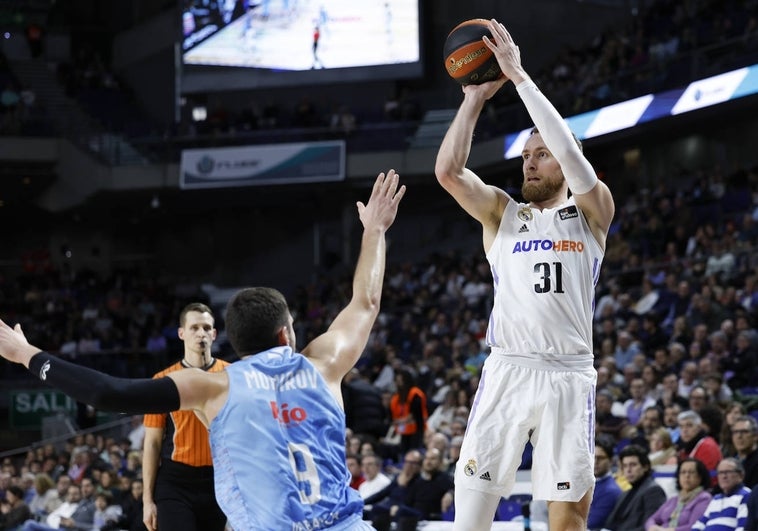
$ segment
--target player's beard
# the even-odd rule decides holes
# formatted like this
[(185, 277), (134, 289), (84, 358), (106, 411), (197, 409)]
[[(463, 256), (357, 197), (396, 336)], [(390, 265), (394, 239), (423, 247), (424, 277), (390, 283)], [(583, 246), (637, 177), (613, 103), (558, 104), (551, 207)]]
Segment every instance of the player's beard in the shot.
[(553, 198), (559, 193), (563, 185), (563, 179), (544, 177), (536, 182), (524, 182), (522, 185), (522, 195), (526, 202), (540, 203)]

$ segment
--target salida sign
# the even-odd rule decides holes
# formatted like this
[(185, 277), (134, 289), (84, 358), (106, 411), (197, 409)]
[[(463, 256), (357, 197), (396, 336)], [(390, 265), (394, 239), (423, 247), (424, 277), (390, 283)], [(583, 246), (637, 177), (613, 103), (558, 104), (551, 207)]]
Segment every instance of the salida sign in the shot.
[(64, 394), (54, 390), (39, 389), (35, 390), (20, 390), (11, 392), (10, 424), (13, 429), (40, 429), (43, 418), (54, 415), (60, 412), (69, 413), (75, 415), (77, 407), (76, 401)]

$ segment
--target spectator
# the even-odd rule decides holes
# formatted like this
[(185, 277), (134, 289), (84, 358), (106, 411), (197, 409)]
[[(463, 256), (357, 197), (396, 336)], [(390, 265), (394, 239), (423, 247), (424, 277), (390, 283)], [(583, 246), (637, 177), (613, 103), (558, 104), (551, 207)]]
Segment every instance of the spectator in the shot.
[(723, 283), (730, 280), (735, 266), (735, 257), (726, 247), (721, 238), (715, 238), (711, 244), (711, 252), (708, 257), (706, 263), (706, 269), (704, 275), (707, 277), (716, 276), (719, 282)]
[(109, 469), (100, 471), (99, 479), (99, 483), (96, 487), (96, 493), (100, 493), (104, 492), (109, 494), (111, 498), (111, 502), (114, 500), (119, 498), (120, 494), (120, 490), (116, 484), (117, 474)]
[(630, 398), (624, 402), (623, 407), (628, 422), (633, 425), (638, 425), (644, 411), (648, 408), (655, 406), (655, 400), (646, 396), (646, 389), (645, 382), (640, 378), (634, 378), (631, 382), (629, 389), (630, 393)]
[(628, 423), (624, 418), (616, 416), (612, 413), (612, 409), (614, 400), (613, 396), (608, 390), (598, 391), (596, 398), (596, 428), (598, 433), (611, 435), (616, 442), (620, 439), (621, 431)]
[[(409, 526), (411, 521), (428, 520), (440, 520), (442, 515), (452, 503), (453, 480), (441, 469), (443, 456), (435, 447), (427, 451), (422, 463), (422, 468), (419, 479), (408, 488), (404, 506), (399, 507), (396, 514), (399, 520), (404, 520), (403, 524)], [(416, 529), (415, 525), (407, 529)]]
[(661, 386), (662, 387), (660, 397), (657, 401), (658, 406), (665, 411), (666, 408), (675, 403), (679, 405), (681, 409), (688, 408), (688, 401), (678, 393), (678, 378), (675, 372), (669, 372), (662, 377)]
[(51, 496), (45, 505), (44, 512), (47, 516), (51, 513), (66, 501), (69, 488), (73, 483), (70, 477), (66, 474), (61, 473), (56, 482), (56, 489), (57, 496)]
[(68, 524), (68, 528), (73, 528), (74, 522), (73, 517), (78, 509), (83, 506), (81, 489), (79, 485), (72, 484), (68, 488), (66, 497), (63, 503), (46, 517), (43, 524), (33, 520), (28, 520), (21, 526), (21, 531), (46, 531), (52, 529), (65, 529)]
[(724, 420), (724, 415), (722, 409), (718, 406), (714, 404), (707, 404), (700, 409), (699, 414), (702, 420), (702, 425), (707, 434), (711, 435), (718, 444), (719, 438)]
[(390, 411), (393, 425), (395, 430), (400, 436), (400, 452), (404, 453), (411, 449), (422, 448), (428, 415), (425, 394), (421, 389), (415, 386), (414, 378), (408, 369), (401, 369), (395, 373), (395, 384), (397, 389), (390, 402)]
[(707, 389), (703, 386), (698, 384), (692, 387), (688, 400), (689, 408), (693, 411), (699, 413), (709, 402), (710, 398)]
[(670, 498), (652, 515), (648, 518), (645, 524), (645, 531), (664, 531), (668, 530), (681, 531), (689, 531), (694, 523), (703, 515), (712, 498), (711, 494), (708, 492), (711, 482), (710, 474), (703, 463), (696, 459), (688, 458), (680, 463), (677, 469), (676, 480), (676, 486), (678, 494)]
[(78, 448), (80, 449), (74, 451), (71, 465), (69, 467), (67, 473), (75, 484), (80, 484), (83, 478), (92, 476), (91, 463), (92, 457), (89, 450), (85, 445)]
[(435, 449), (439, 452), (441, 457), (440, 470), (446, 470), (448, 466), (448, 461), (449, 445), (450, 439), (445, 433), (439, 432), (428, 432), (425, 451), (426, 455), (430, 450)]
[(685, 399), (689, 399), (692, 390), (698, 383), (697, 379), (698, 375), (698, 365), (693, 361), (687, 361), (682, 366), (680, 373), (678, 389), (678, 394)]
[(439, 431), (445, 429), (449, 429), (449, 425), (455, 417), (457, 404), (456, 403), (456, 392), (450, 388), (445, 394), (444, 401), (433, 410), (427, 421), (427, 429), (434, 431)]
[(460, 457), (460, 452), (463, 439), (463, 435), (456, 435), (451, 438), (449, 446), (449, 456), (447, 468), (447, 472), (450, 477), (454, 479), (454, 475), (456, 464)]
[(758, 423), (754, 417), (745, 415), (737, 418), (735, 421), (731, 431), (733, 444), (736, 451), (736, 457), (741, 461), (744, 471), (743, 483), (747, 487), (751, 489), (755, 488), (758, 483)]
[(611, 531), (629, 531), (641, 528), (647, 520), (666, 500), (665, 491), (653, 480), (649, 459), (645, 449), (636, 445), (629, 445), (619, 453), (620, 466), (624, 475), (633, 488), (625, 492), (619, 497), (606, 522), (605, 527)]
[(381, 458), (375, 455), (364, 455), (361, 459), (361, 468), (363, 476), (366, 479), (359, 485), (358, 490), (361, 496), (364, 500), (374, 494), (380, 491), (386, 487), (391, 483), (391, 479), (381, 471), (381, 467), (382, 463)]
[(80, 486), (81, 492), (81, 501), (74, 513), (68, 518), (61, 519), (61, 527), (65, 529), (72, 528), (77, 530), (82, 529), (90, 529), (93, 525), (95, 509), (95, 497), (96, 495), (94, 482), (92, 478), (86, 477), (81, 480)]
[[(705, 464), (706, 468), (711, 472), (715, 471), (722, 458), (720, 448), (714, 438), (707, 434), (703, 427), (702, 420), (699, 414), (694, 411), (684, 411), (678, 415), (677, 419), (680, 432), (680, 439), (678, 445), (679, 451), (678, 456), (680, 461), (688, 457), (696, 458)], [(715, 477), (713, 483), (715, 486)]]
[(351, 475), (350, 480), (350, 487), (358, 491), (360, 486), (366, 479), (362, 473), (361, 469), (360, 456), (355, 453), (349, 453), (346, 457), (347, 468)]
[(726, 404), (732, 400), (733, 394), (732, 390), (724, 382), (722, 374), (714, 371), (704, 375), (703, 380), (703, 384), (707, 391), (708, 396), (712, 397), (712, 401), (717, 405), (721, 406)]
[(736, 455), (737, 451), (733, 444), (731, 429), (737, 419), (748, 414), (747, 407), (742, 403), (737, 401), (733, 401), (726, 405), (724, 409), (725, 417), (725, 421), (722, 425), (719, 441), (721, 446), (722, 456), (731, 457)]
[(110, 529), (114, 529), (121, 517), (123, 511), (121, 506), (113, 503), (113, 497), (110, 492), (99, 492), (95, 498), (95, 511), (93, 519), (93, 524), (92, 531), (104, 531)]
[(758, 354), (755, 347), (754, 341), (755, 335), (753, 331), (743, 330), (738, 332), (735, 341), (735, 346), (734, 353), (727, 358), (722, 363), (722, 368), (725, 372), (725, 376), (728, 384), (731, 389), (739, 389), (751, 385), (758, 381)]
[(665, 348), (668, 343), (668, 335), (660, 328), (661, 317), (653, 311), (647, 311), (643, 317), (643, 329), (641, 335), (641, 349), (645, 352), (652, 353), (659, 348)]
[(594, 465), (595, 485), (593, 497), (589, 511), (587, 527), (590, 531), (602, 529), (610, 513), (623, 491), (616, 481), (614, 476), (611, 472), (613, 462), (615, 442), (609, 435), (599, 435), (595, 440), (595, 458)]
[(419, 478), (423, 459), (420, 450), (411, 450), (405, 454), (401, 470), (395, 476), (390, 484), (381, 491), (365, 499), (365, 517), (371, 521), (377, 531), (389, 531), (392, 521), (391, 513), (396, 513), (399, 506), (403, 505), (407, 497), (408, 490)]
[(717, 475), (718, 483), (721, 493), (715, 495), (709, 504), (701, 518), (690, 528), (695, 531), (718, 531), (743, 529), (746, 522), (748, 510), (747, 505), (750, 489), (743, 485), (744, 469), (737, 458), (726, 458), (719, 463)]
[(146, 428), (144, 424), (142, 415), (135, 415), (129, 420), (132, 428), (128, 433), (127, 437), (130, 444), (130, 450), (142, 450), (143, 448)]
[(55, 484), (50, 476), (45, 473), (40, 473), (35, 476), (34, 485), (35, 495), (29, 505), (29, 508), (34, 518), (41, 519), (48, 515), (48, 506), (59, 497), (58, 491), (54, 488)]
[(11, 531), (15, 530), (26, 521), (32, 518), (32, 514), (29, 507), (23, 500), (24, 492), (19, 486), (12, 485), (5, 491), (5, 500), (0, 505), (0, 529)]
[(345, 376), (342, 382), (342, 391), (347, 427), (351, 428), (355, 434), (364, 435), (370, 435), (378, 439), (385, 435), (388, 427), (387, 423), (388, 415), (383, 404), (381, 391), (362, 376), (358, 369), (354, 368)]
[(146, 527), (143, 523), (143, 483), (141, 479), (129, 479), (124, 477), (127, 488), (125, 495), (121, 503), (122, 515), (118, 523), (120, 528), (130, 531), (146, 531)]
[(666, 428), (661, 426), (653, 431), (650, 435), (650, 450), (649, 457), (651, 465), (654, 469), (660, 465), (672, 465), (677, 464), (677, 450), (671, 439), (671, 435)]
[(635, 355), (641, 352), (639, 345), (628, 331), (623, 330), (618, 333), (618, 341), (614, 356), (618, 370), (623, 371), (632, 361)]

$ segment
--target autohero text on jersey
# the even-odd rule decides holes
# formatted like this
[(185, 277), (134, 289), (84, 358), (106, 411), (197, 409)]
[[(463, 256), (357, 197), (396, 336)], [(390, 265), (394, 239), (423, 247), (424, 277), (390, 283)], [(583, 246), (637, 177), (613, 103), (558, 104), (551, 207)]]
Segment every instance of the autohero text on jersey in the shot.
[(552, 250), (558, 252), (583, 252), (585, 246), (582, 241), (564, 240), (550, 240), (535, 239), (531, 240), (522, 240), (515, 243), (512, 254), (524, 252), (543, 251), (547, 251)]

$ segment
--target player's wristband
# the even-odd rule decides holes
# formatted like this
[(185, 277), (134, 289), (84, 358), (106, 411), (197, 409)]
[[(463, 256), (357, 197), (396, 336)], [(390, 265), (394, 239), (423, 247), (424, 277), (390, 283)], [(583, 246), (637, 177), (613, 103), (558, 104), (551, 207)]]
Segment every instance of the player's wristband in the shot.
[(42, 351), (32, 357), (29, 362), (29, 371), (47, 384), (65, 393), (78, 401), (91, 405), (99, 410), (120, 412), (130, 414), (165, 413), (178, 410), (180, 406), (180, 397), (175, 383), (168, 377), (156, 379), (131, 379), (114, 377), (64, 360)]

